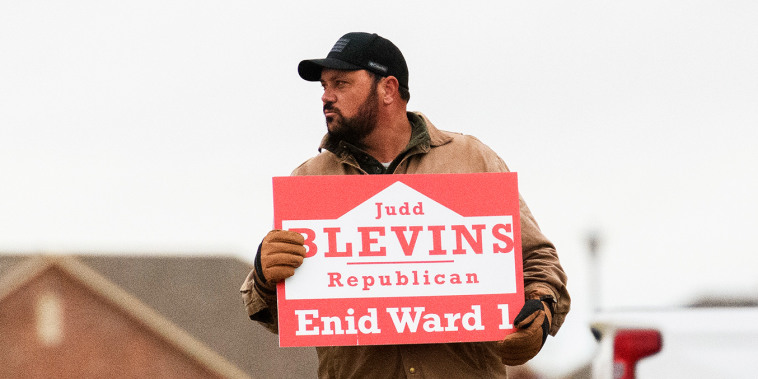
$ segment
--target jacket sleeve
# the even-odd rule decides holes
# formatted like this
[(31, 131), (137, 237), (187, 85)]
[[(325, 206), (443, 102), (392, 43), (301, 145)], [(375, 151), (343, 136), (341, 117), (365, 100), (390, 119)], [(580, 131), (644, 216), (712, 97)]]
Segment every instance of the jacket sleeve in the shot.
[(240, 290), (244, 305), (251, 320), (256, 321), (274, 333), (278, 333), (278, 323), (277, 300), (275, 291), (270, 291), (261, 285), (262, 280), (258, 273), (256, 268), (253, 268), (244, 281)]
[(520, 206), (520, 219), (522, 242), (522, 252), (525, 298), (530, 299), (538, 299), (542, 296), (549, 295), (556, 299), (555, 310), (550, 331), (550, 335), (556, 335), (570, 308), (570, 297), (566, 287), (567, 277), (561, 265), (554, 245), (542, 234), (537, 223), (523, 199), (519, 196)]
[[(538, 299), (542, 296), (549, 295), (556, 299), (555, 309), (550, 330), (550, 335), (555, 335), (563, 323), (566, 316), (570, 309), (570, 297), (566, 287), (567, 277), (560, 263), (556, 249), (552, 242), (543, 235), (535, 219), (523, 198), (519, 195), (523, 271), (525, 299)], [(509, 172), (508, 165), (493, 151), (479, 142), (483, 148), (486, 171), (491, 172)]]

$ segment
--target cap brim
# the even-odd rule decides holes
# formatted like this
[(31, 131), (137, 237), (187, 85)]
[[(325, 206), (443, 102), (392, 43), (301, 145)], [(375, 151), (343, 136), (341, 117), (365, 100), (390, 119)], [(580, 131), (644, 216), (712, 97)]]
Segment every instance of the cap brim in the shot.
[(321, 72), (323, 68), (342, 70), (358, 70), (362, 69), (361, 67), (353, 64), (332, 58), (327, 58), (323, 59), (302, 60), (298, 66), (298, 73), (304, 80), (311, 81), (319, 81), (321, 78)]

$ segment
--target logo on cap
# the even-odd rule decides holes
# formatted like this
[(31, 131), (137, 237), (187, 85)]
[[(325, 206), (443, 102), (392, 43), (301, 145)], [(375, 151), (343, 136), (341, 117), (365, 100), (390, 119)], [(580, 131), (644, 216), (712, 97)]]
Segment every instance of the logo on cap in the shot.
[(347, 45), (349, 43), (350, 39), (346, 38), (340, 38), (335, 44), (332, 48), (330, 52), (334, 52), (341, 53)]
[(378, 63), (371, 61), (369, 61), (368, 64), (369, 67), (373, 68), (382, 72), (386, 73), (388, 70), (387, 66), (382, 65)]

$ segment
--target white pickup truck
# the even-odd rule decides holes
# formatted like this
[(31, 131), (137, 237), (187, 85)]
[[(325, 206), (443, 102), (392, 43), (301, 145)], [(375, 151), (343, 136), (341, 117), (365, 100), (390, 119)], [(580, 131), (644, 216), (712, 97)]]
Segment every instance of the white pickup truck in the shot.
[(592, 377), (621, 379), (642, 378), (758, 378), (758, 307), (683, 308), (645, 311), (603, 312), (596, 316), (592, 325), (593, 332), (600, 343), (599, 351), (592, 363)]

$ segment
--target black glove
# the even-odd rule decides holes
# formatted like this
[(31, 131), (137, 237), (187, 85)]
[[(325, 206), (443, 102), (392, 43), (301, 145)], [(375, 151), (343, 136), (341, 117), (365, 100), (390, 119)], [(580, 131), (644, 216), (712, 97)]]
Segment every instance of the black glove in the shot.
[(537, 299), (531, 299), (526, 301), (521, 310), (514, 320), (514, 326), (519, 330), (506, 336), (504, 340), (498, 343), (502, 362), (507, 365), (512, 366), (522, 365), (535, 356), (541, 349), (544, 344), (550, 329), (552, 318), (552, 313), (549, 306), (542, 301)]

